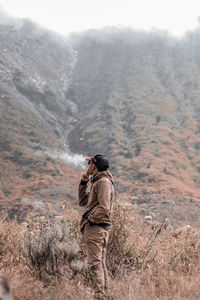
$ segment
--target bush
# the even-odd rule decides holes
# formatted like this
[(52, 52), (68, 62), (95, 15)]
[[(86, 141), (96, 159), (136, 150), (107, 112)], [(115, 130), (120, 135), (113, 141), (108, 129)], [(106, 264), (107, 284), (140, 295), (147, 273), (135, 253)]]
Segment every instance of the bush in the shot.
[(46, 218), (48, 217), (39, 217), (35, 218), (29, 218), (27, 221), (27, 229), (24, 240), (25, 257), (29, 260), (31, 264), (37, 271), (40, 279), (44, 279), (47, 280), (48, 275), (63, 275), (67, 268), (68, 275), (73, 277), (76, 272), (85, 273), (87, 269), (86, 262), (83, 253), (79, 245), (79, 241), (77, 238), (77, 230), (66, 218), (62, 217)]
[(120, 274), (124, 273), (124, 270), (129, 271), (138, 264), (138, 256), (136, 252), (134, 241), (131, 235), (132, 235), (131, 228), (132, 224), (131, 222), (132, 214), (130, 209), (123, 207), (119, 202), (115, 204), (113, 211), (112, 222), (113, 225), (111, 229), (108, 247), (107, 259), (108, 263), (108, 267), (110, 274), (114, 277)]
[(30, 170), (31, 169), (26, 169), (23, 173), (23, 178), (27, 179), (33, 176), (33, 175)]

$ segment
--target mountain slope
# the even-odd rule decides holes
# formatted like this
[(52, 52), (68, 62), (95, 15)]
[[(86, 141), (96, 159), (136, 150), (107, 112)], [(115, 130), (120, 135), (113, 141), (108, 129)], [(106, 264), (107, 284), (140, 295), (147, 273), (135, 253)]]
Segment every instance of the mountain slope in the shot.
[(51, 153), (68, 151), (89, 156), (99, 152), (107, 154), (111, 161), (111, 169), (115, 178), (115, 186), (117, 191), (124, 194), (126, 200), (143, 205), (148, 212), (157, 209), (156, 214), (162, 215), (169, 209), (163, 202), (175, 204), (174, 212), (180, 211), (180, 218), (188, 208), (190, 216), (198, 212), (200, 177), (200, 82), (199, 29), (186, 35), (182, 40), (171, 37), (162, 32), (136, 32), (126, 29), (109, 28), (102, 30), (94, 30), (81, 34), (73, 35), (67, 39), (39, 27), (27, 20), (18, 20), (17, 23), (0, 24), (0, 72), (1, 76), (0, 87), (0, 166), (1, 184), (0, 188), (1, 206), (34, 206), (34, 209), (46, 211), (58, 212), (66, 201), (77, 201), (76, 191), (81, 171), (60, 160), (54, 159)]
[(72, 150), (77, 150), (81, 153), (94, 152), (107, 152), (112, 159), (115, 172), (123, 181), (125, 185), (129, 183), (133, 187), (132, 191), (137, 193), (137, 185), (145, 193), (163, 193), (193, 194), (199, 198), (199, 168), (200, 120), (199, 116), (200, 106), (199, 91), (200, 77), (200, 68), (197, 62), (198, 50), (197, 44), (191, 50), (191, 36), (179, 41), (173, 38), (157, 33), (148, 34), (144, 33), (137, 33), (126, 30), (112, 33), (112, 30), (107, 32), (96, 31), (88, 32), (79, 41), (75, 40), (75, 45), (78, 56), (76, 67), (67, 96), (80, 107), (80, 121), (70, 134), (69, 143)]
[[(39, 27), (27, 20), (10, 20), (9, 25), (0, 24), (0, 71), (1, 75), (0, 88), (0, 176), (1, 180), (0, 189), (0, 208), (15, 207), (14, 212), (22, 211), (24, 207), (45, 213), (59, 213), (64, 204), (73, 202), (76, 198), (76, 189), (74, 185), (74, 180), (78, 183), (80, 174), (74, 167), (58, 159), (51, 153), (62, 152), (67, 148), (66, 137), (71, 125), (75, 119), (73, 115), (76, 107), (66, 99), (65, 94), (69, 83), (74, 62), (72, 58), (73, 52), (64, 39), (57, 35)], [(54, 193), (54, 200), (51, 198)]]
[(0, 177), (1, 181), (0, 190), (0, 207), (11, 209), (10, 215), (23, 214), (23, 210), (30, 210), (34, 209), (36, 212), (45, 214), (50, 213), (61, 213), (63, 205), (71, 205), (76, 198), (76, 189), (74, 182), (78, 184), (79, 178), (79, 174), (73, 167), (51, 155), (51, 150), (63, 151), (62, 145), (53, 137), (48, 134), (42, 127), (34, 116), (20, 105), (7, 100), (7, 103), (1, 106), (0, 117)]
[(28, 20), (19, 20), (17, 24), (9, 25), (4, 25), (0, 24), (0, 38), (1, 42), (0, 63), (1, 77), (0, 88), (2, 102), (4, 97), (9, 97), (20, 103), (35, 115), (49, 132), (56, 137), (62, 137), (64, 143), (71, 124), (75, 119), (73, 115), (77, 108), (66, 98), (66, 91), (67, 91), (75, 61), (73, 51), (64, 38), (49, 31), (39, 27)]

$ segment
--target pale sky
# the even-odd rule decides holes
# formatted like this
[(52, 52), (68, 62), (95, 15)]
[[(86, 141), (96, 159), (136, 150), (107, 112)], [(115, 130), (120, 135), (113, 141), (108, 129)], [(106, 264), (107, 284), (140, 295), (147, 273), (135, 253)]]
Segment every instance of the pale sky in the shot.
[(177, 36), (181, 36), (187, 31), (194, 29), (198, 24), (198, 18), (200, 15), (200, 0), (0, 0), (0, 9), (2, 8), (11, 15), (21, 17), (27, 17), (48, 28), (62, 34), (66, 35), (72, 32), (80, 31), (92, 28), (99, 28), (107, 26), (120, 25), (128, 26), (134, 29), (139, 29), (150, 30), (153, 28), (165, 30)]

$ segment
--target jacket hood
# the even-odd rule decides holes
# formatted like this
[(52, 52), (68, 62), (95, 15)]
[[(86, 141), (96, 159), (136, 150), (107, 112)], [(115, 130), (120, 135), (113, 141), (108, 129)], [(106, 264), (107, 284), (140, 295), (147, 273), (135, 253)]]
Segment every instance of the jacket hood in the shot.
[(100, 179), (101, 178), (107, 178), (112, 182), (110, 183), (114, 184), (114, 179), (112, 175), (110, 170), (105, 171), (99, 172), (97, 174), (96, 173), (92, 179), (92, 182), (94, 182)]

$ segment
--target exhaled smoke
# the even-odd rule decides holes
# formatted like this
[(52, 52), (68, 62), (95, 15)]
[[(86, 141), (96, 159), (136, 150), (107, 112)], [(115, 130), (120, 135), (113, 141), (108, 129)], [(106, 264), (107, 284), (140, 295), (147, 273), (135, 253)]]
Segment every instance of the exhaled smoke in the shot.
[(45, 154), (52, 158), (57, 159), (57, 158), (62, 160), (76, 167), (78, 167), (85, 168), (86, 164), (86, 161), (84, 156), (82, 155), (70, 153), (65, 152), (51, 151), (46, 151)]

